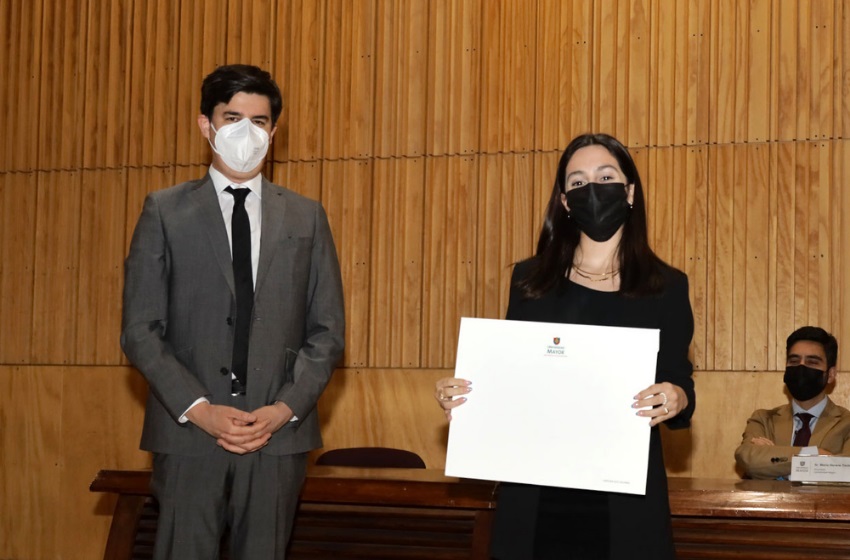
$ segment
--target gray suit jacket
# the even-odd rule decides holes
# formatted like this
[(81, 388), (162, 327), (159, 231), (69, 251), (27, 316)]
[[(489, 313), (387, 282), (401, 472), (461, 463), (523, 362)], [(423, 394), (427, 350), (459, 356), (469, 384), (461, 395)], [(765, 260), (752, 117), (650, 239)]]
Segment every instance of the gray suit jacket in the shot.
[[(126, 261), (121, 346), (133, 365), (146, 377), (150, 388), (141, 443), (141, 448), (158, 453), (202, 455), (215, 449), (215, 439), (190, 423), (181, 424), (177, 420), (198, 397), (206, 396), (211, 403), (232, 405), (230, 371), (236, 306), (229, 242), (217, 197), (210, 176), (147, 195)], [(326, 214), (319, 203), (263, 180), (261, 244), (249, 346), (247, 388), (241, 409), (252, 410), (279, 400), (288, 405), (299, 419), (276, 432), (262, 452), (277, 455), (299, 453), (322, 446), (315, 406), (344, 350), (344, 307), (339, 265)]]
[[(760, 409), (753, 412), (752, 416), (748, 419), (742, 442), (735, 452), (736, 461), (752, 479), (773, 479), (790, 476), (791, 468), (791, 457), (801, 451), (801, 447), (791, 445), (794, 428), (793, 419), (793, 409), (789, 403), (769, 410)], [(826, 450), (835, 455), (850, 456), (850, 411), (843, 407), (837, 405), (827, 397), (828, 401), (822, 414), (815, 425), (809, 444)], [(755, 445), (749, 442), (754, 437), (764, 437), (774, 442), (774, 446)]]

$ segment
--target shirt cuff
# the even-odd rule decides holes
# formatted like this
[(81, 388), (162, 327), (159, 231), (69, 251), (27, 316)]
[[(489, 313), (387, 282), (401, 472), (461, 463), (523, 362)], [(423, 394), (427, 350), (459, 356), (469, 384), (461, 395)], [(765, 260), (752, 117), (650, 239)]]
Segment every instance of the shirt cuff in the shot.
[(193, 408), (197, 405), (203, 402), (209, 403), (209, 400), (205, 397), (201, 397), (192, 403), (184, 412), (178, 419), (179, 423), (184, 424), (188, 421), (186, 414)]

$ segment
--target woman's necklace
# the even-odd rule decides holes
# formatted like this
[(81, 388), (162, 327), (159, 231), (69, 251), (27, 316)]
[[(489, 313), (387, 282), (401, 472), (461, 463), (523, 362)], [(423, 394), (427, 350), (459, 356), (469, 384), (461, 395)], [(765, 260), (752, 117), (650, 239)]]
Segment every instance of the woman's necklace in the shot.
[(588, 280), (592, 282), (599, 282), (611, 279), (612, 278), (619, 274), (619, 269), (607, 272), (599, 273), (594, 273), (586, 271), (577, 266), (578, 265), (573, 264), (572, 267), (575, 271), (577, 275)]

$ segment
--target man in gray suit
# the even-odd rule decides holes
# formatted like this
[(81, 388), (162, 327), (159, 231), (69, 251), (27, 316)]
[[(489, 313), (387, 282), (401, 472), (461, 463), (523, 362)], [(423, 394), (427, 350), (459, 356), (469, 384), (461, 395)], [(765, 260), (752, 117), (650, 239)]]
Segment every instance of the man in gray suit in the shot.
[(316, 404), (342, 354), (344, 342), (344, 311), (340, 268), (326, 215), (320, 204), (267, 181), (260, 172), (283, 105), (279, 89), (268, 73), (254, 66), (232, 65), (218, 68), (203, 80), (199, 128), (214, 152), (207, 176), (153, 193), (146, 198), (126, 261), (121, 345), (131, 362), (147, 379), (150, 389), (140, 447), (154, 453), (152, 488), (160, 506), (155, 558), (215, 558), (223, 532), (229, 527), (231, 557), (241, 559), (284, 559), (298, 496), (305, 475), (307, 451), (321, 446)]

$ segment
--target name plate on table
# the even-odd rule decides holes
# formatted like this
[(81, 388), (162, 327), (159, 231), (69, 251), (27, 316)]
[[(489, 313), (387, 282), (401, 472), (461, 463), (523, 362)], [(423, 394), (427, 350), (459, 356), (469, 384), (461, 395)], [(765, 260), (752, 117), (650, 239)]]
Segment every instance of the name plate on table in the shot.
[(845, 457), (822, 455), (797, 455), (792, 457), (792, 466), (789, 480), (806, 484), (845, 484), (850, 485), (850, 457)]
[(460, 330), (455, 375), (473, 382), (467, 402), (452, 410), (445, 472), (447, 476), (645, 495), (650, 432), (649, 418), (639, 417), (631, 406), (635, 394), (654, 383), (659, 341), (659, 330), (501, 320), (462, 318)]

